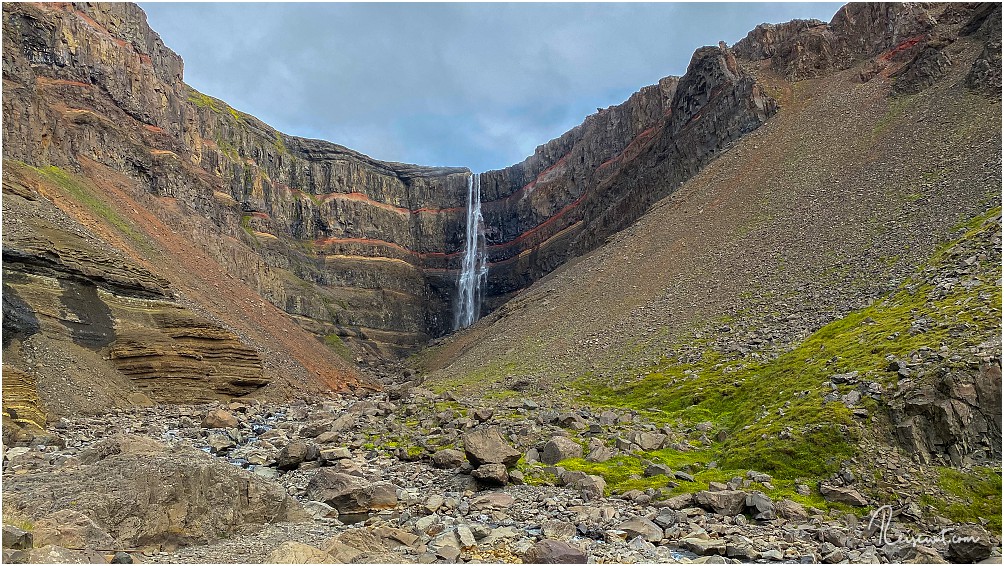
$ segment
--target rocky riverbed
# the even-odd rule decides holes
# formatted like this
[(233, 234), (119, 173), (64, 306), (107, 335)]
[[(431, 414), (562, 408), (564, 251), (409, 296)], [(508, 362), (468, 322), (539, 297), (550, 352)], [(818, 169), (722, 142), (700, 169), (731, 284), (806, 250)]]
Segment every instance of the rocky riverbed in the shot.
[[(493, 404), (466, 402), (406, 384), (363, 398), (345, 396), (281, 406), (241, 400), (222, 405), (152, 407), (58, 421), (29, 445), (4, 450), (4, 562), (37, 562), (452, 563), (467, 562), (724, 563), (745, 562), (832, 563), (923, 562), (1000, 560), (999, 537), (976, 525), (946, 525), (922, 521), (913, 507), (890, 508), (891, 522), (870, 522), (868, 511), (876, 503), (858, 491), (851, 469), (817, 485), (796, 484), (797, 493), (821, 495), (834, 506), (825, 511), (787, 499), (767, 496), (778, 491), (771, 476), (751, 469), (727, 482), (699, 482), (693, 476), (715, 463), (693, 463), (674, 467), (648, 460), (641, 477), (667, 476), (662, 488), (612, 489), (602, 477), (571, 469), (576, 462), (619, 462), (614, 457), (683, 446), (680, 431), (657, 426), (635, 412), (543, 406), (532, 399), (511, 399)], [(917, 534), (931, 537), (912, 545)]]

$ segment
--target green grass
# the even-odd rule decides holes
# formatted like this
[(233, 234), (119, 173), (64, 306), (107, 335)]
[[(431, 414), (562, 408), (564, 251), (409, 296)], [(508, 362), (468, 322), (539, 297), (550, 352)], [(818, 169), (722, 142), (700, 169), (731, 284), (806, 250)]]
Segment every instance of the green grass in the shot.
[(352, 352), (339, 335), (334, 333), (330, 333), (324, 337), (323, 342), (337, 354), (344, 359), (348, 361), (352, 361)]
[(214, 112), (218, 113), (220, 112), (215, 99), (193, 89), (191, 89), (188, 97), (188, 101), (200, 107), (209, 109)]
[(117, 212), (94, 194), (96, 191), (90, 185), (64, 170), (55, 166), (37, 168), (25, 165), (46, 179), (60, 188), (77, 202), (105, 221), (143, 249), (149, 251), (151, 247), (145, 236), (138, 231), (124, 218)]
[[(709, 420), (716, 427), (708, 435), (723, 429), (727, 434), (725, 441), (712, 443), (705, 448), (724, 470), (753, 469), (770, 473), (779, 479), (820, 478), (837, 471), (841, 462), (855, 454), (860, 427), (854, 424), (850, 410), (840, 402), (824, 402), (832, 374), (858, 371), (860, 379), (893, 384), (897, 374), (887, 371), (887, 355), (903, 360), (920, 348), (964, 348), (1000, 331), (1001, 297), (999, 272), (986, 274), (972, 287), (957, 286), (943, 297), (921, 279), (908, 281), (881, 301), (825, 325), (789, 351), (770, 361), (737, 360), (711, 348), (707, 340), (688, 342), (688, 347), (705, 350), (685, 361), (670, 358), (619, 380), (606, 380), (614, 385), (601, 385), (588, 373), (576, 383), (580, 390), (589, 392), (591, 404), (648, 410), (651, 421), (687, 425)], [(999, 213), (999, 207), (959, 227), (965, 240), (997, 225), (985, 221)], [(933, 321), (926, 332), (910, 332), (913, 321), (923, 317)], [(933, 255), (929, 265), (950, 260), (947, 246)], [(625, 470), (607, 470), (616, 486)], [(837, 393), (847, 392), (843, 385)]]
[(946, 501), (928, 496), (922, 496), (921, 503), (933, 506), (943, 515), (957, 522), (980, 522), (980, 518), (987, 521), (987, 527), (993, 532), (1001, 532), (1002, 526), (1000, 503), (1002, 499), (1002, 481), (1000, 468), (978, 467), (969, 472), (962, 471), (951, 468), (938, 468), (938, 485), (953, 497), (953, 501)]
[(284, 154), (288, 154), (288, 151), (285, 145), (281, 134), (277, 130), (274, 137), (273, 145), (279, 153)]

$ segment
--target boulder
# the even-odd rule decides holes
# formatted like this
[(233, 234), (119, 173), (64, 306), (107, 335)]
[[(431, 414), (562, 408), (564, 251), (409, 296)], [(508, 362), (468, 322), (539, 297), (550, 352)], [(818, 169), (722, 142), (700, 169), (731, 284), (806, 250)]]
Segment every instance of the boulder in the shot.
[(302, 543), (294, 541), (286, 541), (281, 544), (274, 550), (266, 556), (263, 562), (267, 564), (324, 564), (337, 563), (330, 554), (318, 548)]
[(644, 471), (644, 475), (647, 477), (657, 476), (661, 475), (675, 477), (672, 469), (667, 465), (659, 463), (654, 463), (647, 466)]
[(33, 536), (32, 532), (23, 530), (12, 525), (3, 525), (2, 530), (2, 544), (3, 548), (20, 550), (33, 548)]
[(193, 544), (215, 540), (251, 526), (274, 522), (298, 522), (310, 519), (299, 503), (287, 494), (282, 486), (193, 448), (171, 447), (144, 437), (121, 436), (90, 456), (99, 460), (94, 464), (62, 468), (58, 474), (29, 474), (4, 477), (4, 511), (36, 521), (65, 509), (72, 509), (86, 516), (126, 548), (169, 541)]
[(438, 468), (448, 469), (452, 469), (461, 467), (465, 460), (465, 454), (459, 450), (451, 449), (444, 449), (433, 453), (431, 457), (434, 465)]
[(238, 420), (233, 414), (223, 409), (215, 409), (206, 414), (201, 424), (202, 428), (236, 428), (238, 425)]
[(294, 440), (286, 445), (279, 453), (276, 458), (276, 467), (280, 470), (286, 471), (295, 469), (302, 463), (308, 460), (308, 455), (310, 450), (306, 441), (302, 440)]
[(710, 539), (695, 537), (687, 537), (679, 541), (679, 546), (684, 549), (701, 556), (718, 555), (726, 555), (727, 543), (723, 540)]
[(604, 445), (599, 445), (592, 448), (586, 458), (587, 461), (599, 463), (605, 462), (609, 460), (615, 455), (611, 448)]
[(638, 445), (642, 450), (649, 451), (657, 450), (661, 448), (668, 437), (666, 435), (657, 433), (636, 431), (628, 435), (628, 440), (634, 444)]
[(565, 471), (560, 474), (560, 479), (564, 485), (581, 490), (590, 497), (597, 498), (602, 497), (606, 488), (605, 480), (601, 477), (596, 475), (589, 475), (579, 471)]
[(566, 437), (557, 436), (550, 439), (544, 446), (541, 455), (541, 462), (550, 465), (556, 464), (561, 461), (571, 458), (581, 458), (583, 454), (583, 449), (581, 445)]
[(485, 464), (472, 471), (471, 476), (480, 482), (490, 486), (500, 486), (504, 485), (508, 482), (509, 478), (506, 468), (503, 464)]
[(809, 514), (803, 505), (787, 499), (782, 499), (774, 503), (775, 511), (778, 515), (787, 520), (792, 521), (802, 521), (808, 518)]
[(588, 556), (582, 551), (566, 542), (548, 539), (535, 543), (531, 548), (527, 550), (523, 557), (523, 562), (527, 564), (585, 564), (588, 560)]
[(663, 537), (663, 529), (650, 520), (643, 518), (634, 518), (620, 524), (617, 528), (627, 534), (629, 540), (639, 536), (650, 542), (659, 542)]
[(745, 504), (746, 507), (753, 510), (755, 518), (759, 520), (770, 520), (774, 518), (775, 508), (773, 501), (763, 493), (759, 491), (754, 491), (747, 494)]
[(728, 490), (721, 491), (701, 491), (696, 493), (694, 499), (697, 505), (721, 515), (728, 516), (735, 516), (742, 512), (745, 506), (746, 500), (746, 493), (742, 491)]
[(522, 454), (507, 443), (496, 428), (490, 428), (468, 432), (463, 435), (464, 450), (469, 461), (476, 466), (487, 464), (504, 464), (507, 468), (515, 465)]
[(968, 524), (958, 527), (947, 534), (949, 542), (947, 556), (951, 561), (961, 563), (975, 563), (987, 559), (995, 546), (988, 531), (976, 525)]
[(396, 487), (388, 482), (369, 483), (359, 477), (338, 472), (329, 468), (322, 468), (310, 480), (306, 489), (306, 499), (323, 502), (337, 509), (340, 514), (347, 514), (394, 508), (397, 504)]
[(32, 532), (34, 546), (57, 546), (72, 549), (107, 549), (114, 546), (114, 541), (112, 537), (89, 517), (74, 509), (62, 509), (37, 521)]
[(569, 522), (561, 520), (550, 520), (544, 522), (541, 527), (544, 538), (550, 539), (567, 541), (574, 537), (577, 533), (576, 526)]
[(868, 506), (868, 500), (855, 489), (848, 487), (832, 486), (824, 483), (820, 483), (819, 488), (820, 493), (825, 500), (855, 506)]
[(686, 494), (677, 495), (655, 503), (654, 505), (675, 510), (681, 510), (693, 506), (695, 497), (693, 493), (684, 493)]
[(515, 503), (515, 499), (509, 494), (502, 492), (493, 492), (475, 497), (471, 502), (471, 508), (482, 510), (489, 509), (506, 509), (510, 507)]
[(346, 447), (336, 447), (319, 450), (319, 456), (322, 461), (327, 462), (338, 460), (348, 459), (352, 457), (351, 451)]

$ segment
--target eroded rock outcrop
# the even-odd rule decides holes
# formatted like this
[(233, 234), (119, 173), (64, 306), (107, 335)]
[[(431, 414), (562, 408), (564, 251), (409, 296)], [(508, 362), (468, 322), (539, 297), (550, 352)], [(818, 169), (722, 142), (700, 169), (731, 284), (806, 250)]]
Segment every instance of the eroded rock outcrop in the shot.
[[(120, 436), (109, 439), (96, 460), (61, 469), (58, 473), (12, 476), (4, 480), (4, 498), (11, 511), (36, 520), (70, 512), (86, 515), (87, 525), (114, 538), (118, 545), (129, 547), (163, 544), (185, 544), (211, 540), (236, 532), (243, 526), (280, 521), (300, 521), (308, 519), (300, 505), (280, 487), (192, 448), (171, 448), (146, 438)], [(89, 536), (84, 542), (93, 543), (95, 536)]]

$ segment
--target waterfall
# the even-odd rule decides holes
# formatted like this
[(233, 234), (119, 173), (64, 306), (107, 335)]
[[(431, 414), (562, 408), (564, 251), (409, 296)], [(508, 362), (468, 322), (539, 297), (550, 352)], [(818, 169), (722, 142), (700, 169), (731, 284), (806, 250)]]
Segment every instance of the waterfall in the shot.
[(480, 174), (472, 174), (467, 178), (467, 204), (465, 245), (458, 285), (458, 292), (454, 328), (459, 329), (469, 327), (480, 317), (482, 294), (486, 282), (488, 269), (486, 259), (484, 228), (484, 222), (481, 210)]

